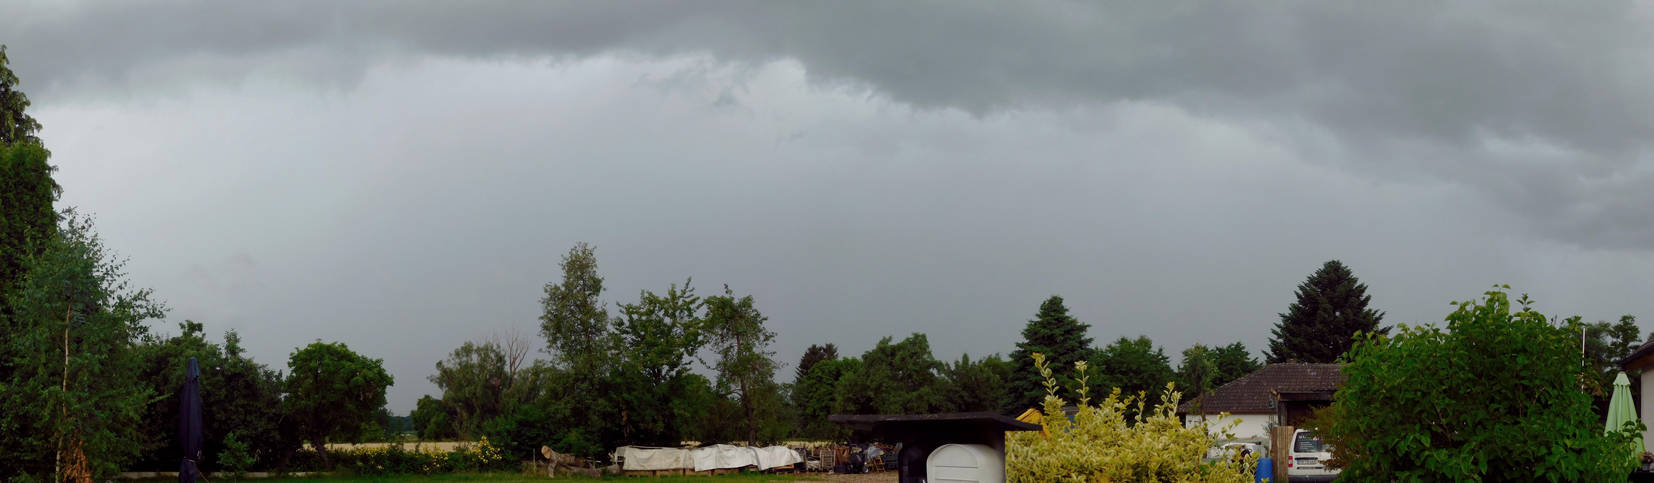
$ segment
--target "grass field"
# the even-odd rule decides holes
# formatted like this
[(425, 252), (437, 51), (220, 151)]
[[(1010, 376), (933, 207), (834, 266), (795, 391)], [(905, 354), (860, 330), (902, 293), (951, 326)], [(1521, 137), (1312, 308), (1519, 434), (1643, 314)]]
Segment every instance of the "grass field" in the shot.
[(356, 483), (377, 482), (414, 483), (467, 482), (490, 483), (564, 481), (632, 481), (642, 483), (697, 483), (757, 482), (822, 481), (822, 478), (806, 476), (778, 475), (769, 475), (752, 473), (716, 476), (627, 477), (617, 476), (602, 478), (562, 477), (554, 479), (511, 473), (485, 474), (405, 475), (379, 477), (329, 477), (253, 480), (246, 481), (261, 482), (271, 481), (313, 483)]

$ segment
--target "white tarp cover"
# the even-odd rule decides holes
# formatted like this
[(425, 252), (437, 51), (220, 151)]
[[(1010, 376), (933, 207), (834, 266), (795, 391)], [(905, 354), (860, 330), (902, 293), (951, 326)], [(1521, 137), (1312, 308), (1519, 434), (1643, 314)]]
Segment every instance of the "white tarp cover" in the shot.
[(761, 469), (769, 469), (779, 467), (787, 467), (803, 461), (797, 452), (783, 446), (771, 446), (760, 448), (752, 448), (757, 452), (758, 466)]
[(622, 469), (627, 471), (644, 470), (691, 469), (695, 471), (706, 471), (714, 469), (731, 469), (752, 466), (762, 469), (790, 466), (803, 461), (796, 452), (783, 446), (755, 447), (724, 445), (715, 445), (689, 450), (670, 448), (623, 446), (616, 449), (615, 456), (622, 460)]
[(758, 464), (757, 455), (753, 448), (718, 444), (691, 450), (694, 471), (705, 471), (714, 469), (741, 468), (747, 466), (754, 466)]
[(674, 448), (658, 448), (627, 446), (617, 448), (615, 456), (622, 460), (622, 470), (661, 470), (687, 468), (693, 467), (689, 450)]

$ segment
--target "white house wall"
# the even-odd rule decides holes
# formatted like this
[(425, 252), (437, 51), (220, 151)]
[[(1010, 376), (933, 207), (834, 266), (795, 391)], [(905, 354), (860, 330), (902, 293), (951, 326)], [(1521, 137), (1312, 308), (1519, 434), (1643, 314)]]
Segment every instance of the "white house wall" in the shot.
[[(1649, 420), (1650, 415), (1654, 415), (1654, 394), (1650, 394), (1654, 391), (1654, 367), (1647, 367), (1642, 370), (1640, 376), (1642, 397), (1640, 410), (1641, 418), (1646, 424)], [(1654, 452), (1654, 425), (1650, 425), (1643, 433), (1643, 439), (1645, 451)]]
[(1277, 417), (1273, 414), (1232, 414), (1225, 417), (1218, 415), (1201, 415), (1191, 414), (1186, 416), (1186, 425), (1192, 427), (1201, 423), (1208, 416), (1211, 420), (1210, 430), (1215, 432), (1231, 421), (1238, 421), (1230, 431), (1234, 435), (1234, 439), (1253, 439), (1260, 438), (1267, 441), (1269, 437), (1268, 428), (1276, 423)]

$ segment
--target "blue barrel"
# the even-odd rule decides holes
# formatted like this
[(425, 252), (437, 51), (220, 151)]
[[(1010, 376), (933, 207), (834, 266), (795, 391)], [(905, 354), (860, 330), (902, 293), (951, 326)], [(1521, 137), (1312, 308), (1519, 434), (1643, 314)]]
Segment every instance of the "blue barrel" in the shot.
[(1275, 481), (1273, 477), (1273, 462), (1272, 458), (1265, 456), (1258, 461), (1258, 466), (1255, 475), (1255, 483), (1271, 483)]

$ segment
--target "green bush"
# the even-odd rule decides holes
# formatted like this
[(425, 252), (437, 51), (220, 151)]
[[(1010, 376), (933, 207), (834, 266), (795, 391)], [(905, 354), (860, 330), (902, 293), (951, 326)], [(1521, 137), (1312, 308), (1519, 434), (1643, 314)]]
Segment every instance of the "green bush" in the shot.
[(224, 438), (224, 450), (219, 456), (219, 462), (225, 470), (233, 474), (233, 479), (238, 480), (245, 475), (248, 469), (254, 461), (253, 455), (249, 452), (248, 445), (240, 440), (238, 434), (232, 431)]
[(1623, 481), (1634, 468), (1638, 449), (1629, 441), (1639, 429), (1606, 434), (1591, 407), (1591, 397), (1580, 390), (1582, 361), (1576, 336), (1531, 309), (1525, 295), (1515, 311), (1505, 291), (1488, 291), (1482, 301), (1456, 302), (1457, 309), (1446, 318), (1447, 327), (1401, 325), (1393, 336), (1367, 334), (1347, 353), (1342, 372), (1345, 379), (1332, 405), (1309, 424), (1334, 446), (1335, 464), (1344, 465), (1343, 477), (1358, 480), (1423, 481)]

